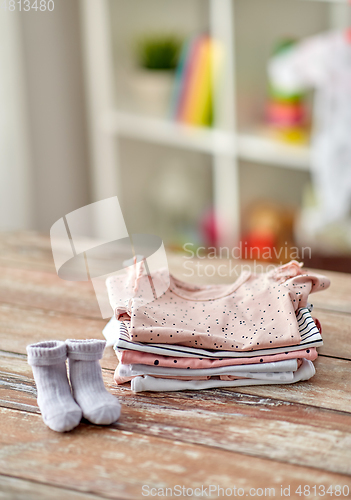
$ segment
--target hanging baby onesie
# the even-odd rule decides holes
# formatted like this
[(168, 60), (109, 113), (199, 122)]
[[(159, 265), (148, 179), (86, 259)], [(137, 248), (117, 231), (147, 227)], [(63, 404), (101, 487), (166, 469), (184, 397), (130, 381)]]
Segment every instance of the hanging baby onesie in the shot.
[(312, 176), (318, 201), (319, 208), (315, 215), (312, 228), (317, 231), (328, 223), (333, 222), (347, 215), (351, 206), (351, 45), (344, 32), (331, 32), (311, 37), (276, 55), (270, 62), (268, 70), (272, 84), (283, 91), (292, 92), (299, 92), (311, 87), (316, 88), (313, 125), (312, 150)]

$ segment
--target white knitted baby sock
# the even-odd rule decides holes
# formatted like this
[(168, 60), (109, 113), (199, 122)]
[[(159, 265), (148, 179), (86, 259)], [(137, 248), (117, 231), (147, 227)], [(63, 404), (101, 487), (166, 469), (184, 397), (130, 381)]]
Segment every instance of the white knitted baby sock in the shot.
[(31, 365), (37, 389), (37, 401), (45, 424), (54, 431), (61, 432), (69, 431), (78, 425), (82, 416), (82, 411), (73, 399), (68, 381), (66, 365), (67, 351), (65, 343), (61, 341), (49, 341), (30, 345), (27, 346), (28, 362)]
[(116, 398), (106, 390), (103, 381), (101, 367), (99, 361), (102, 357), (106, 342), (102, 340), (74, 340), (70, 339), (66, 340), (69, 368), (69, 374), (74, 398), (81, 408), (85, 418), (91, 422), (97, 424), (108, 425), (118, 420), (120, 413), (120, 404)]

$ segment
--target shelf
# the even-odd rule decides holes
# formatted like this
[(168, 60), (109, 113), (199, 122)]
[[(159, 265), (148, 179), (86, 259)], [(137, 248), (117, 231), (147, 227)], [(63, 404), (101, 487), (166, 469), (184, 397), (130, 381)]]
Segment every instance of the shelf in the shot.
[(250, 133), (240, 133), (238, 136), (238, 155), (241, 159), (254, 162), (272, 165), (292, 169), (309, 171), (311, 158), (309, 146), (292, 145), (274, 140), (258, 133)]
[(244, 160), (298, 170), (309, 170), (310, 160), (310, 151), (308, 147), (294, 146), (276, 141), (255, 132), (250, 132), (235, 134), (228, 132), (214, 129), (186, 126), (166, 119), (154, 118), (118, 111), (110, 111), (105, 114), (101, 122), (102, 129), (108, 134), (124, 136), (151, 142), (189, 149), (215, 155), (234, 156)]
[[(277, 36), (291, 30), (297, 34), (315, 33), (326, 29), (344, 29), (348, 22), (348, 0), (297, 0), (289, 3), (289, 13), (287, 17), (284, 9), (275, 9), (273, 4), (263, 11), (262, 24), (255, 16), (255, 6), (235, 5), (235, 0), (211, 0), (203, 3), (200, 11), (192, 11), (187, 29), (183, 25), (184, 11), (180, 8), (181, 15), (175, 17), (166, 10), (158, 13), (157, 6), (145, 7), (139, 16), (133, 16), (132, 10), (124, 9), (124, 2), (113, 13), (110, 8), (113, 2), (98, 0), (82, 0), (86, 70), (89, 79), (87, 87), (89, 100), (93, 180), (92, 184), (94, 199), (102, 199), (123, 191), (123, 172), (127, 167), (128, 162), (115, 146), (118, 138), (144, 141), (157, 147), (166, 146), (211, 156), (213, 205), (215, 212), (225, 223), (221, 225), (218, 240), (219, 247), (239, 242), (241, 230), (242, 208), (250, 200), (245, 190), (246, 175), (240, 176), (244, 167), (238, 160), (254, 163), (261, 166), (267, 183), (272, 189), (267, 193), (264, 186), (259, 186), (260, 179), (252, 179), (252, 197), (261, 195), (273, 197), (282, 176), (278, 176), (276, 168), (281, 168), (280, 173), (308, 172), (311, 164), (311, 152), (309, 147), (297, 146), (279, 142), (265, 130), (253, 129), (237, 131), (233, 125), (245, 118), (249, 121), (251, 113), (245, 113), (247, 102), (247, 111), (254, 111), (252, 98), (258, 102), (264, 98), (262, 85), (266, 85), (266, 78), (262, 72), (264, 61), (258, 61), (258, 66), (240, 75), (240, 71), (246, 71), (251, 51), (246, 47), (251, 41), (247, 36), (248, 30), (253, 27), (255, 47), (259, 48), (251, 64), (256, 64), (256, 57), (265, 57), (266, 49)], [(220, 39), (228, 51), (225, 72), (222, 76), (221, 99), (214, 100), (215, 114), (223, 118), (228, 128), (202, 128), (187, 126), (162, 117), (141, 115), (137, 100), (132, 94), (129, 80), (124, 81), (122, 58), (128, 54), (125, 50), (136, 33), (144, 26), (178, 26), (185, 32), (197, 32), (206, 26), (213, 37)], [(304, 179), (298, 179), (290, 195), (298, 202), (300, 185)], [(322, 3), (330, 2), (329, 6), (306, 6), (307, 2)], [(142, 159), (143, 149), (135, 152), (135, 163)], [(240, 110), (236, 108), (236, 96), (242, 100)], [(112, 13), (117, 23), (115, 37)], [(306, 8), (310, 15), (299, 14)], [(128, 100), (128, 94), (132, 100), (132, 108)], [(141, 210), (149, 210), (146, 203)], [(130, 215), (136, 211), (130, 207)]]
[(123, 112), (112, 111), (105, 115), (102, 122), (102, 127), (107, 133), (129, 137), (157, 143), (165, 144), (178, 147), (188, 148), (207, 153), (216, 154), (220, 153), (230, 155), (235, 155), (235, 147), (232, 134), (203, 127), (204, 128), (188, 126), (168, 120), (164, 119), (149, 117)]

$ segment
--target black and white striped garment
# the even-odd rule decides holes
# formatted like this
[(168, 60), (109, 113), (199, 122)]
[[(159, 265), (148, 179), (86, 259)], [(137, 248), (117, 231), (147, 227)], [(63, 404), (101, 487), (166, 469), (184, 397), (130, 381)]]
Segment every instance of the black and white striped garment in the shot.
[(174, 344), (156, 344), (132, 342), (129, 337), (127, 326), (122, 322), (113, 319), (118, 330), (118, 339), (114, 345), (114, 349), (119, 351), (124, 350), (133, 350), (155, 354), (177, 357), (195, 357), (216, 358), (231, 357), (235, 358), (259, 356), (294, 351), (311, 347), (317, 347), (323, 345), (323, 341), (320, 333), (310, 313), (311, 307), (301, 308), (296, 311), (296, 317), (298, 324), (301, 340), (299, 344), (274, 348), (270, 348), (250, 351), (218, 351), (182, 346)]
[[(312, 317), (308, 308), (302, 308), (297, 310), (296, 314), (296, 318), (298, 323), (299, 331), (301, 338), (300, 346), (305, 349), (306, 345), (312, 342), (322, 340), (320, 333)], [(317, 345), (322, 345), (321, 343)]]

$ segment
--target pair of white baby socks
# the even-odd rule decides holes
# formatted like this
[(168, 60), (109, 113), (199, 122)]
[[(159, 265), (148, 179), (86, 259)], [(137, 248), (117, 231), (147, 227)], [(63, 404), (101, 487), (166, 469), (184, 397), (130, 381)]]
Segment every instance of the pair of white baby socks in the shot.
[[(120, 413), (120, 404), (116, 398), (106, 390), (103, 382), (101, 368), (98, 360), (102, 358), (106, 342), (102, 340), (71, 340), (59, 341), (51, 341), (34, 344), (27, 346), (28, 362), (31, 366), (37, 388), (37, 400), (45, 424), (54, 431), (61, 432), (69, 431), (78, 425), (82, 416), (94, 424), (108, 425), (118, 420)], [(68, 357), (69, 383), (67, 375), (66, 361)]]

